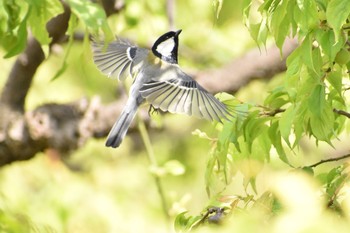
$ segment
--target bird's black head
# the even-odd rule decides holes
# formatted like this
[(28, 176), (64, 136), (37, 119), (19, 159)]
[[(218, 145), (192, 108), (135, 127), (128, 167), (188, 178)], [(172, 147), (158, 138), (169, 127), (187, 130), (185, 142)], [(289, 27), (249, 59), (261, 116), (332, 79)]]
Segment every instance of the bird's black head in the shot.
[(165, 61), (173, 64), (177, 64), (178, 62), (178, 37), (182, 30), (177, 30), (179, 31), (171, 31), (166, 33), (157, 39), (152, 48), (152, 53), (153, 51), (154, 55)]

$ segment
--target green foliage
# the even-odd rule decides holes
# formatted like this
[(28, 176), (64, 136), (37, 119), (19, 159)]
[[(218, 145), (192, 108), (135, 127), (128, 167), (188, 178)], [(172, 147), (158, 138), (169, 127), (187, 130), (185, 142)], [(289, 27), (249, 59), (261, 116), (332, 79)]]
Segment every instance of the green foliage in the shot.
[[(287, 69), (283, 82), (272, 90), (263, 101), (263, 105), (249, 106), (249, 114), (245, 117), (239, 117), (223, 125), (217, 140), (209, 139), (215, 142), (208, 162), (205, 176), (208, 194), (222, 195), (233, 180), (237, 179), (237, 171), (243, 175), (243, 183), (246, 191), (249, 185), (255, 194), (259, 194), (257, 183), (258, 174), (262, 173), (262, 165), (271, 160), (271, 155), (276, 153), (280, 161), (291, 167), (297, 167), (291, 161), (296, 159), (290, 156), (300, 150), (300, 143), (307, 136), (314, 139), (317, 147), (319, 141), (325, 142), (332, 147), (337, 138), (345, 128), (345, 118), (337, 113), (334, 109), (342, 109), (347, 110), (348, 103), (346, 82), (349, 77), (348, 69), (350, 64), (349, 45), (350, 2), (345, 0), (317, 1), (268, 0), (262, 2), (247, 0), (243, 2), (243, 17), (252, 37), (259, 46), (266, 46), (270, 34), (282, 53), (283, 43), (290, 37), (296, 37), (300, 45), (287, 59)], [(329, 207), (335, 209), (338, 213), (343, 211), (337, 200), (339, 192), (348, 181), (346, 166), (342, 165), (324, 174), (317, 174), (312, 167), (304, 167), (303, 171), (311, 176), (320, 177)], [(182, 215), (180, 225), (185, 223), (186, 227), (193, 225), (193, 217)], [(269, 208), (271, 212), (275, 212), (273, 208)]]
[[(63, 7), (61, 1), (57, 0), (27, 0), (23, 1), (17, 0), (5, 0), (0, 2), (0, 44), (7, 50), (7, 54), (3, 57), (8, 58), (14, 56), (20, 53), (25, 49), (27, 38), (27, 30), (29, 29), (35, 38), (39, 41), (42, 46), (46, 46), (50, 44), (51, 40), (47, 31), (46, 26), (49, 20), (63, 13)], [(101, 7), (89, 1), (73, 0), (66, 1), (67, 2), (73, 14), (71, 22), (77, 18), (84, 24), (87, 32), (96, 34), (101, 30), (103, 31), (107, 39), (111, 40), (113, 36), (107, 23), (105, 14)], [(67, 33), (69, 35), (73, 35), (74, 29), (76, 26), (72, 28), (72, 23), (70, 23), (70, 28)], [(47, 52), (48, 48), (43, 50)]]

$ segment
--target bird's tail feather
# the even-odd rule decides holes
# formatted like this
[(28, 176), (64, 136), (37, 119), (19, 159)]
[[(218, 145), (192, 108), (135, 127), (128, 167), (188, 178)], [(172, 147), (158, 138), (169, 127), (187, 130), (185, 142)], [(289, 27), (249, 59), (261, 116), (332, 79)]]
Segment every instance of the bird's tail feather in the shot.
[(119, 147), (119, 146), (124, 138), (132, 121), (136, 114), (137, 110), (137, 108), (132, 108), (131, 111), (126, 111), (124, 110), (112, 128), (109, 134), (105, 145), (108, 147), (112, 147), (114, 148)]

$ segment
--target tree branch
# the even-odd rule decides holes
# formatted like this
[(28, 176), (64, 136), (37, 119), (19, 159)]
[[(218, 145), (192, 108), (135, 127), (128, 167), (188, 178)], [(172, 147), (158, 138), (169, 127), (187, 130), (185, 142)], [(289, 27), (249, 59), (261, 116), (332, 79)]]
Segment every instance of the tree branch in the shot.
[[(25, 100), (33, 79), (35, 73), (37, 69), (44, 60), (45, 58), (44, 53), (38, 41), (34, 37), (30, 36), (28, 40), (26, 49), (17, 59), (13, 67), (2, 91), (0, 99), (0, 103), (16, 111), (24, 112), (24, 108)], [(59, 15), (48, 22), (47, 27), (50, 37), (52, 37), (52, 44), (60, 41), (66, 30), (68, 26), (68, 22), (70, 14), (69, 8), (63, 3), (65, 10), (63, 14)]]
[(282, 58), (280, 52), (280, 51), (276, 46), (272, 46), (262, 53), (258, 48), (253, 49), (245, 54), (241, 57), (233, 61), (225, 66), (218, 69), (201, 71), (196, 76), (196, 80), (211, 93), (226, 92), (235, 92), (254, 79), (271, 79), (273, 76), (286, 70), (286, 66), (285, 62), (287, 57), (291, 54), (298, 45), (296, 39), (287, 39), (282, 50)]
[(334, 112), (340, 115), (347, 116), (345, 117), (350, 118), (350, 113), (347, 112), (343, 110), (335, 109), (334, 107), (333, 112)]
[[(26, 112), (24, 116), (18, 115), (10, 121), (5, 130), (0, 130), (0, 166), (19, 160), (26, 160), (32, 158), (36, 153), (41, 152), (47, 149), (52, 149), (62, 154), (66, 154), (82, 146), (88, 139), (93, 137), (98, 138), (105, 137), (124, 107), (125, 99), (121, 99), (108, 105), (102, 105), (97, 97), (89, 102), (86, 98), (69, 104), (59, 104), (51, 103), (40, 106), (33, 111)], [(146, 112), (142, 112), (142, 119), (148, 125), (149, 121), (149, 117)], [(135, 131), (136, 127), (132, 125), (129, 132)]]
[(350, 157), (350, 154), (347, 154), (342, 156), (334, 158), (333, 158), (322, 160), (314, 164), (308, 166), (306, 167), (312, 168), (320, 165), (324, 163), (333, 162), (348, 158)]

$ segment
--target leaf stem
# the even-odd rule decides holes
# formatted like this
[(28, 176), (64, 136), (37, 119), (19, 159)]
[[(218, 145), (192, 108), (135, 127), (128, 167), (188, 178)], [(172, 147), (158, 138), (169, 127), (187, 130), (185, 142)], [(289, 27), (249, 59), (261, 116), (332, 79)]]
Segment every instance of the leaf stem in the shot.
[[(138, 127), (147, 152), (147, 156), (150, 163), (152, 167), (158, 167), (158, 165), (156, 159), (147, 129), (146, 130), (145, 124), (140, 118), (138, 121)], [(164, 191), (159, 175), (152, 173), (154, 178), (158, 193), (159, 193), (161, 200), (162, 208), (167, 221), (168, 223), (170, 220), (170, 216), (169, 216), (167, 204), (165, 195)]]

